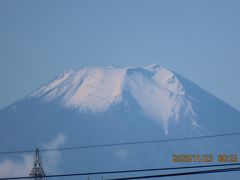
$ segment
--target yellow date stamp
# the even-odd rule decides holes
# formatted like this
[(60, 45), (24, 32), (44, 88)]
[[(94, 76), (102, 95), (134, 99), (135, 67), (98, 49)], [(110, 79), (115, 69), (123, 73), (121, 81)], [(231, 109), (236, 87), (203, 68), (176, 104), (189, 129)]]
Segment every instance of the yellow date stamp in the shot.
[(239, 161), (238, 154), (218, 154), (217, 160), (219, 161), (217, 162), (225, 163), (226, 162), (230, 162), (234, 163)]
[(176, 163), (189, 162), (196, 162), (207, 163), (216, 161), (222, 163), (234, 163), (239, 161), (238, 154), (218, 154), (216, 159), (215, 159), (213, 154), (173, 154), (172, 157), (172, 162)]

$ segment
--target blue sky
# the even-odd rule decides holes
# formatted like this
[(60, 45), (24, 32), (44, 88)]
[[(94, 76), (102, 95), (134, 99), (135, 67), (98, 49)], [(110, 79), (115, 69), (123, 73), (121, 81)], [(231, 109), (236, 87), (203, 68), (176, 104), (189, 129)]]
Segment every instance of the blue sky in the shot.
[(130, 66), (144, 66), (156, 63), (178, 72), (226, 102), (240, 110), (240, 79), (240, 58), (240, 1), (228, 0), (158, 0), (121, 0), (117, 1), (67, 0), (38, 1), (24, 0), (0, 0), (0, 7), (0, 94), (0, 109), (23, 97), (46, 82), (65, 70), (85, 66), (106, 66), (111, 65)]

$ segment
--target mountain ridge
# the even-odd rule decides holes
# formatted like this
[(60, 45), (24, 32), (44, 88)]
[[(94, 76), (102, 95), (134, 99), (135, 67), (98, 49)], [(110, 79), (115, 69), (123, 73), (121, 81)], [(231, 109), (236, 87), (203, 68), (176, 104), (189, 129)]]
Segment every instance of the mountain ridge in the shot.
[[(168, 119), (173, 119), (178, 122), (180, 114), (192, 114), (193, 118), (195, 116), (190, 102), (185, 94), (184, 88), (178, 80), (175, 74), (168, 70), (158, 65), (153, 65), (146, 67), (128, 67), (124, 68), (114, 67), (101, 68), (95, 67), (87, 67), (76, 70), (72, 70), (66, 71), (58, 76), (58, 78), (43, 86), (28, 96), (29, 98), (40, 97), (45, 101), (51, 101), (59, 97), (63, 106), (67, 108), (74, 108), (80, 111), (103, 112), (109, 108), (123, 101), (128, 104), (128, 100), (124, 96), (128, 94), (133, 97), (144, 112), (151, 117), (157, 119), (162, 119), (167, 134)], [(147, 95), (149, 99), (145, 99)], [(193, 123), (196, 124), (196, 123), (193, 119)]]

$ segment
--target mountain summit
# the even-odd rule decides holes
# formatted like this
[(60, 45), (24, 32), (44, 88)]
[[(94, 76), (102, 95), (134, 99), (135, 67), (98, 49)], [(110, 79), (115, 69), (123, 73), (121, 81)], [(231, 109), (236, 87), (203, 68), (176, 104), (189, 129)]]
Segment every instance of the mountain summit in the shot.
[(115, 106), (122, 104), (127, 108), (132, 105), (129, 96), (141, 109), (144, 114), (163, 124), (166, 134), (168, 131), (168, 124), (171, 121), (178, 121), (185, 116), (192, 117), (192, 121), (193, 125), (197, 125), (194, 119), (195, 116), (190, 99), (191, 97), (187, 95), (184, 87), (174, 73), (158, 65), (150, 65), (152, 66), (141, 68), (129, 67), (123, 68), (109, 67), (105, 68), (87, 67), (76, 70), (70, 70), (63, 73), (58, 78), (43, 86), (27, 97), (32, 98), (39, 98), (43, 101), (48, 102), (55, 101), (56, 99), (60, 100), (62, 106), (67, 108), (76, 109), (80, 112), (105, 112)]

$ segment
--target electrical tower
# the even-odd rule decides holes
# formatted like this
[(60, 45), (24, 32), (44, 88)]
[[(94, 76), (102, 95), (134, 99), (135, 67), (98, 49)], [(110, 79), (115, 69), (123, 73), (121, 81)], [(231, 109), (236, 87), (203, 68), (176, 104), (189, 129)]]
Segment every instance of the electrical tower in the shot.
[(42, 163), (39, 150), (38, 151), (38, 147), (35, 152), (34, 158), (34, 162), (33, 167), (29, 175), (30, 179), (35, 180), (45, 180), (47, 179), (43, 169)]

